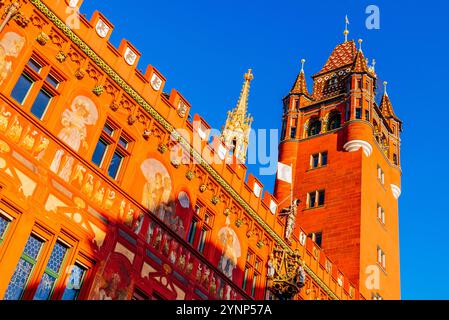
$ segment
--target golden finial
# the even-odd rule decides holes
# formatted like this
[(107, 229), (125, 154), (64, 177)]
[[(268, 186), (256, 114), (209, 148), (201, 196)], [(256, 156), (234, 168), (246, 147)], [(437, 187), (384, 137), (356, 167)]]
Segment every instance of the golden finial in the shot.
[(359, 47), (359, 51), (362, 52), (362, 45), (363, 39), (358, 39)]
[(254, 78), (253, 74), (252, 73), (252, 69), (248, 69), (248, 72), (244, 75), (244, 79), (248, 81), (252, 81)]
[(306, 61), (305, 59), (301, 59), (301, 72), (304, 72), (304, 65)]
[(388, 95), (387, 90), (387, 88), (388, 82), (386, 81), (383, 82), (384, 88), (384, 94), (387, 95)]

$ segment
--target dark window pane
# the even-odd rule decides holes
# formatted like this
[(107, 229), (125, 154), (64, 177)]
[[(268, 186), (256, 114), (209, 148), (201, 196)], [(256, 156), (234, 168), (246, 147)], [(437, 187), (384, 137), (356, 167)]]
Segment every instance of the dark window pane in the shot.
[(291, 137), (292, 139), (295, 138), (297, 129), (296, 127), (292, 127), (291, 130)]
[(200, 235), (198, 246), (197, 250), (201, 253), (205, 252), (204, 251), (206, 240), (207, 235), (207, 231), (206, 229), (202, 229)]
[(127, 149), (129, 144), (128, 139), (127, 141), (124, 137), (120, 137), (119, 142), (120, 145), (126, 149)]
[(331, 116), (328, 127), (328, 130), (333, 130), (339, 128), (341, 125), (341, 115), (339, 114), (335, 114)]
[(316, 154), (312, 156), (312, 168), (317, 168), (319, 164), (319, 156), (320, 155)]
[(64, 291), (62, 298), (62, 300), (76, 300), (79, 294), (84, 278), (86, 271), (83, 267), (76, 265), (72, 267), (71, 272)]
[(56, 278), (46, 273), (44, 273), (40, 282), (33, 300), (47, 300), (49, 299), (54, 287), (56, 280)]
[(92, 162), (98, 166), (102, 166), (101, 165), (102, 162), (107, 149), (108, 145), (103, 139), (100, 139), (93, 154), (92, 158)]
[(242, 287), (245, 291), (246, 289), (248, 277), (248, 272), (249, 272), (248, 268), (245, 268), (244, 277)]
[(361, 116), (362, 109), (360, 108), (356, 108), (356, 119), (361, 119), (362, 115)]
[(366, 110), (365, 113), (365, 118), (368, 122), (370, 119), (370, 114), (368, 110)]
[(50, 74), (47, 78), (46, 81), (55, 88), (59, 87), (60, 81), (58, 80)]
[(326, 166), (327, 164), (327, 152), (325, 152), (321, 154), (321, 164), (322, 166)]
[(114, 132), (114, 130), (110, 125), (106, 124), (105, 125), (103, 131), (109, 135), (112, 136)]
[(318, 119), (310, 124), (309, 133), (309, 134), (307, 135), (312, 136), (319, 134), (321, 130), (321, 123)]
[(192, 245), (193, 245), (196, 231), (197, 226), (197, 222), (196, 221), (192, 221), (187, 238), (187, 241)]
[(32, 69), (37, 72), (39, 73), (42, 68), (41, 64), (40, 64), (36, 61), (32, 59), (30, 59), (27, 65)]
[(315, 243), (320, 247), (321, 247), (322, 241), (322, 232), (318, 232), (316, 233), (315, 234)]
[(325, 199), (325, 192), (323, 191), (319, 191), (318, 206), (320, 206), (324, 205)]
[(44, 90), (41, 90), (38, 95), (32, 106), (31, 111), (31, 113), (37, 117), (37, 118), (42, 119), (52, 98), (52, 96)]
[(310, 193), (309, 194), (309, 206), (310, 208), (315, 207), (316, 199), (316, 193), (314, 192)]
[(251, 292), (251, 296), (254, 297), (257, 283), (257, 274), (254, 274), (253, 278), (253, 282)]
[(30, 89), (34, 82), (30, 77), (25, 74), (22, 74), (18, 80), (13, 90), (12, 89), (11, 97), (21, 104), (23, 104), (24, 101)]
[(109, 167), (108, 172), (109, 176), (115, 179), (117, 178), (118, 174), (122, 164), (124, 157), (123, 155), (116, 151), (113, 156)]

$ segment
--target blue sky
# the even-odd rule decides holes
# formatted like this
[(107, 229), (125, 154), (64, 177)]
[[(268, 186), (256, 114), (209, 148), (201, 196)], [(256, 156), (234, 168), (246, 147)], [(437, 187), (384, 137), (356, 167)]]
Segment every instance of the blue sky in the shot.
[[(254, 128), (280, 128), (282, 99), (289, 90), (299, 70), (300, 58), (307, 59), (305, 71), (308, 77), (320, 70), (334, 47), (343, 40), (344, 16), (348, 14), (350, 21), (350, 39), (364, 38), (363, 49), (366, 57), (377, 59), (376, 70), (380, 78), (389, 82), (388, 91), (396, 113), (404, 122), (404, 132), (402, 136), (403, 193), (400, 200), (400, 218), (402, 293), (403, 299), (449, 299), (449, 276), (445, 273), (449, 262), (448, 240), (449, 222), (447, 197), (449, 176), (446, 161), (449, 155), (447, 123), (449, 119), (449, 108), (446, 96), (449, 87), (447, 58), (449, 53), (448, 22), (449, 2), (445, 0), (420, 2), (416, 1), (356, 1), (352, 0), (290, 1), (239, 0), (213, 1), (198, 0), (192, 1), (112, 1), (86, 0), (80, 11), (89, 17), (96, 8), (100, 11), (116, 26), (110, 41), (117, 46), (123, 37), (129, 40), (143, 53), (138, 68), (145, 70), (147, 64), (155, 65), (167, 78), (166, 92), (174, 86), (192, 103), (192, 112), (202, 114), (213, 127), (220, 128), (225, 120), (227, 111), (236, 104), (246, 69), (253, 68), (255, 79), (252, 83), (249, 107), (254, 119)], [(380, 30), (368, 30), (365, 26), (365, 8), (372, 3), (380, 8)], [(272, 190), (274, 177), (260, 177), (268, 190)], [(250, 166), (250, 171), (257, 173), (257, 166)]]

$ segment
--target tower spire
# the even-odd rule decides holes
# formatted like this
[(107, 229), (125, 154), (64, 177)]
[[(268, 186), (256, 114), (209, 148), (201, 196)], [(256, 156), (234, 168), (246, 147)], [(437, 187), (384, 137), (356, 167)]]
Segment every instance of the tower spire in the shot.
[(248, 69), (248, 71), (244, 76), (244, 82), (237, 105), (237, 109), (239, 112), (246, 113), (248, 106), (248, 102), (250, 87), (250, 83), (254, 78), (253, 74), (252, 73), (252, 69)]
[(292, 94), (303, 94), (309, 96), (309, 93), (307, 87), (305, 75), (304, 70), (304, 65), (306, 61), (305, 59), (301, 59), (301, 69), (299, 74), (290, 92)]
[(238, 102), (235, 108), (228, 112), (227, 119), (222, 131), (221, 139), (229, 151), (229, 155), (234, 155), (240, 162), (244, 163), (246, 160), (247, 149), (248, 145), (251, 126), (253, 119), (247, 112), (250, 87), (250, 83), (254, 78), (251, 68), (247, 72), (244, 76), (244, 81)]
[(384, 95), (387, 95), (388, 97), (387, 88), (388, 82), (386, 81), (383, 82), (384, 88)]
[(343, 33), (345, 38), (345, 42), (349, 41), (348, 40), (348, 36), (349, 34), (348, 25), (350, 24), (347, 14), (345, 17), (345, 29)]

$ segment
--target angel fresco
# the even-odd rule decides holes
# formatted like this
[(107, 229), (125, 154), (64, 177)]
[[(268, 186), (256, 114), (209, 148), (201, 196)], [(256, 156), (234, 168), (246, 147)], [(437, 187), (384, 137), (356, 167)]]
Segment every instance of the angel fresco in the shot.
[(5, 34), (0, 42), (0, 86), (4, 81), (12, 72), (12, 59), (17, 58), (23, 48), (25, 44), (25, 39), (16, 33), (12, 32), (7, 32)]
[(96, 124), (98, 117), (98, 112), (96, 107), (92, 100), (84, 96), (77, 96), (73, 101), (71, 107), (63, 112), (61, 122), (63, 126), (57, 137), (68, 145), (74, 150), (78, 152), (81, 146), (88, 148), (86, 140), (87, 136), (87, 126)]
[(227, 216), (226, 222), (226, 226), (220, 229), (218, 233), (218, 237), (221, 244), (223, 248), (218, 267), (228, 278), (232, 280), (233, 274), (234, 269), (236, 268), (238, 259), (241, 255), (241, 248), (239, 240), (237, 235), (234, 230), (230, 226), (230, 220)]

